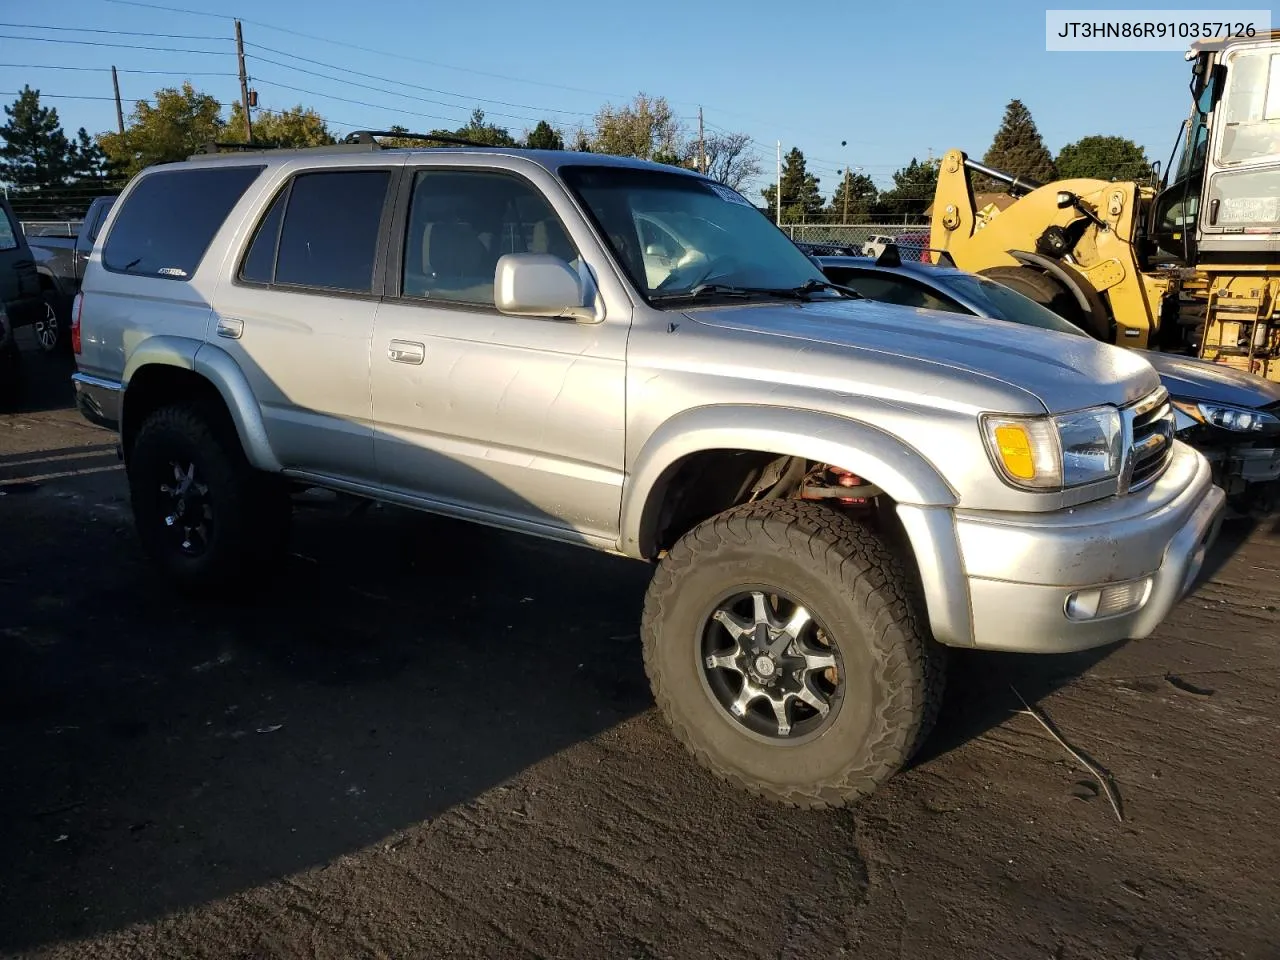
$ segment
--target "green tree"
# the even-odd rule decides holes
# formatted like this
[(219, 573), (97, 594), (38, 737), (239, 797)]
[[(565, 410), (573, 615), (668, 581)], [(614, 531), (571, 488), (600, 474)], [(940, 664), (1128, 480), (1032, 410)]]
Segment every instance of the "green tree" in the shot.
[(933, 201), (938, 179), (939, 161), (935, 159), (921, 161), (913, 157), (909, 164), (892, 174), (894, 186), (881, 192), (876, 209), (877, 216), (889, 218), (895, 221), (909, 217), (921, 216)]
[[(299, 104), (290, 110), (278, 111), (264, 109), (256, 112), (252, 118), (254, 143), (275, 148), (301, 148), (332, 145), (336, 142), (323, 118), (312, 109)], [(226, 142), (245, 143), (244, 128), (244, 112), (240, 101), (232, 103), (230, 118), (226, 125), (224, 136)]]
[(13, 104), (3, 109), (8, 121), (0, 129), (4, 144), (0, 149), (0, 179), (15, 191), (22, 192), (65, 183), (78, 174), (79, 161), (76, 146), (65, 136), (56, 109), (40, 105), (39, 92), (25, 85)]
[(564, 140), (561, 134), (545, 120), (541, 120), (526, 136), (526, 146), (532, 149), (553, 150), (565, 150)]
[(854, 223), (867, 221), (871, 213), (875, 208), (879, 192), (873, 180), (864, 174), (847, 171), (842, 174), (840, 182), (833, 194), (829, 210), (831, 217), (837, 221)]
[(1060, 151), (1056, 159), (1057, 174), (1062, 178), (1091, 178), (1105, 180), (1133, 180), (1145, 178), (1151, 173), (1151, 163), (1143, 149), (1129, 139), (1118, 136), (1093, 135), (1066, 145)]
[[(1007, 105), (1002, 123), (983, 159), (983, 164), (1020, 178), (1027, 178), (1046, 184), (1057, 178), (1052, 154), (1045, 145), (1028, 109), (1020, 100), (1014, 99)], [(984, 189), (997, 189), (1001, 187), (985, 182), (980, 186)]]
[(99, 136), (99, 144), (109, 160), (124, 174), (131, 175), (151, 165), (184, 159), (204, 148), (208, 143), (222, 141), (225, 124), (221, 118), (221, 104), (210, 95), (196, 91), (188, 81), (180, 88), (164, 88), (155, 92), (153, 104), (145, 99), (137, 103), (123, 134), (107, 133)]
[(477, 108), (473, 110), (468, 124), (453, 131), (437, 130), (431, 132), (438, 134), (450, 135), (458, 138), (493, 146), (509, 147), (519, 145), (507, 128), (486, 122), (484, 110)]
[(595, 116), (590, 148), (592, 152), (669, 162), (682, 163), (686, 155), (683, 128), (668, 102), (662, 97), (652, 98), (641, 92), (629, 103), (619, 108), (607, 103)]
[[(782, 195), (782, 221), (789, 223), (802, 222), (813, 219), (822, 212), (825, 203), (819, 189), (820, 179), (808, 173), (804, 154), (797, 148), (792, 148), (784, 158), (781, 181)], [(777, 209), (777, 185), (771, 183), (761, 191), (771, 212)]]

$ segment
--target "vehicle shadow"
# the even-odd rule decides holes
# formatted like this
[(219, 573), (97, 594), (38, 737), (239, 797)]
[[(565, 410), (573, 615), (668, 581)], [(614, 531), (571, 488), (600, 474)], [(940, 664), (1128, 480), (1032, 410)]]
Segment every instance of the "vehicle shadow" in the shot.
[(48, 353), (41, 351), (37, 345), (30, 327), (22, 327), (13, 332), (19, 351), (16, 369), (6, 372), (17, 379), (16, 395), (3, 411), (7, 413), (38, 413), (74, 406), (74, 391), (70, 378), (75, 369), (75, 361), (69, 351)]
[[(357, 523), (330, 507), (301, 510), (290, 558), (256, 598), (197, 604), (164, 590), (135, 550), (124, 513), (86, 534), (83, 521), (52, 509), (33, 517), (40, 533), (20, 537), (21, 561), (0, 563), (0, 651), (0, 754), (5, 758), (0, 810), (6, 829), (0, 841), (0, 952), (25, 949), (146, 921), (270, 882), (374, 844), (462, 804), (568, 746), (599, 734), (651, 706), (636, 640), (647, 566), (393, 508), (371, 507)], [(0, 527), (17, 532), (15, 513), (0, 514)], [(36, 499), (12, 497), (26, 512), (37, 511)]]

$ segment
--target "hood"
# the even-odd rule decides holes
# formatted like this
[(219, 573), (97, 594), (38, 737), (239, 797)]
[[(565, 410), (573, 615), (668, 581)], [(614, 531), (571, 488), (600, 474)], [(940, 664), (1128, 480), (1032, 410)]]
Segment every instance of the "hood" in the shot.
[(776, 337), (793, 338), (853, 352), (863, 351), (903, 358), (905, 369), (913, 363), (935, 364), (974, 378), (992, 378), (1033, 395), (1052, 413), (1106, 403), (1122, 406), (1155, 391), (1160, 380), (1142, 354), (1078, 336), (976, 317), (863, 300), (823, 302), (739, 305), (691, 310), (686, 316), (698, 324)]
[(1138, 351), (1155, 369), (1173, 398), (1220, 403), (1250, 409), (1262, 408), (1280, 402), (1280, 385), (1260, 377), (1222, 364), (1189, 357), (1152, 351)]

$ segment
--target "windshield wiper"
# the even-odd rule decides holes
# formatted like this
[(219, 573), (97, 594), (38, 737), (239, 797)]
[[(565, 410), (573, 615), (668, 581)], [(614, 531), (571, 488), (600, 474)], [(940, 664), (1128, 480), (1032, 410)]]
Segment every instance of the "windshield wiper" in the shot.
[(827, 290), (836, 291), (850, 298), (861, 299), (862, 295), (853, 289), (829, 282), (811, 279), (796, 287), (788, 288), (743, 287), (717, 283), (702, 283), (682, 292), (659, 295), (651, 298), (654, 302), (665, 302), (676, 300), (706, 298), (717, 296), (744, 298), (760, 296), (809, 302), (811, 293)]
[(717, 283), (701, 283), (685, 291), (662, 294), (650, 297), (653, 302), (665, 302), (675, 300), (692, 299), (717, 296), (726, 296), (743, 298), (755, 295), (772, 293), (772, 291), (738, 287), (730, 285)]

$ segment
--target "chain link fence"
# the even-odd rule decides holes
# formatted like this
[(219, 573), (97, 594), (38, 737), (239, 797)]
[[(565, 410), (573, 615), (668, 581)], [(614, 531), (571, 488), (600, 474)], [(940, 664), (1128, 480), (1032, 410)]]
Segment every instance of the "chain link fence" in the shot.
[(864, 251), (864, 246), (870, 243), (896, 242), (903, 257), (912, 258), (919, 257), (929, 243), (930, 229), (929, 224), (905, 225), (900, 223), (886, 224), (782, 224), (781, 229), (797, 243), (816, 244), (827, 244), (851, 248), (860, 253)]

